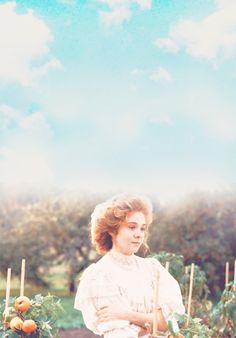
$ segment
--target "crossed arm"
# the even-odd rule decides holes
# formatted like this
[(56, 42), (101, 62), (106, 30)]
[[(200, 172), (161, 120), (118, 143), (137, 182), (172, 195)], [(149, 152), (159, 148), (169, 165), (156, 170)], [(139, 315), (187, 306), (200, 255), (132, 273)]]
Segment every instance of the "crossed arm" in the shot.
[[(140, 327), (139, 337), (147, 333), (148, 329), (152, 330), (153, 322), (153, 313), (142, 313), (128, 310), (122, 306), (118, 305), (111, 305), (105, 306), (100, 308), (97, 312), (98, 322), (104, 322), (114, 320), (127, 320), (131, 323), (136, 325)], [(157, 311), (157, 315), (158, 331), (167, 331), (167, 324), (161, 309)]]

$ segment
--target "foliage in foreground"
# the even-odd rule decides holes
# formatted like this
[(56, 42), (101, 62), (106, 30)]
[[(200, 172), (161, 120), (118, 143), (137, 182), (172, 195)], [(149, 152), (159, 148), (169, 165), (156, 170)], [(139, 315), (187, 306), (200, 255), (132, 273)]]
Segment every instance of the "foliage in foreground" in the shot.
[(178, 338), (180, 333), (181, 334), (186, 338), (212, 338), (213, 334), (213, 330), (206, 325), (202, 323), (202, 319), (200, 318), (194, 318), (190, 317), (188, 326), (186, 326), (187, 315), (182, 315), (174, 314), (172, 318), (176, 319), (178, 324), (179, 325), (174, 325), (173, 321), (170, 319), (168, 323), (168, 328), (172, 335), (174, 337)]
[[(209, 291), (207, 287), (207, 282), (205, 273), (196, 265), (194, 270), (193, 291), (191, 306), (191, 317), (189, 319), (189, 324), (186, 328), (186, 315), (182, 315), (175, 314), (169, 319), (168, 326), (172, 336), (178, 338), (178, 334), (182, 334), (186, 338), (227, 338), (236, 337), (236, 286), (231, 282), (223, 292), (220, 301), (214, 306), (207, 298)], [(153, 257), (157, 259), (165, 266), (168, 261), (169, 263), (169, 272), (178, 280), (182, 292), (185, 305), (187, 305), (187, 301), (189, 282), (189, 272), (190, 266), (185, 267), (184, 264), (183, 256), (162, 251), (158, 254), (154, 254)]]
[[(58, 337), (58, 331), (59, 331), (57, 322), (59, 313), (63, 311), (60, 301), (60, 299), (52, 295), (42, 296), (41, 294), (37, 294), (30, 302), (30, 307), (25, 311), (21, 311), (16, 308), (15, 304), (16, 298), (11, 298), (10, 301), (9, 308), (4, 312), (5, 307), (4, 303), (0, 304), (0, 314), (1, 318), (0, 331), (0, 337), (2, 338), (6, 337), (19, 338), (27, 337), (28, 338), (45, 338)], [(23, 331), (22, 325), (13, 325), (13, 320), (17, 320), (19, 323), (28, 320), (34, 321), (36, 325), (36, 329), (28, 333)]]
[[(192, 316), (197, 317), (201, 317), (207, 323), (209, 315), (209, 310), (211, 310), (212, 304), (207, 298), (209, 293), (209, 290), (207, 286), (207, 281), (205, 273), (195, 264), (194, 273), (193, 292), (191, 306), (191, 312)], [(180, 286), (183, 297), (184, 304), (187, 306), (189, 288), (190, 280), (190, 265), (184, 266), (184, 259), (182, 255), (177, 255), (163, 251), (159, 253), (151, 256), (158, 259), (164, 267), (168, 261), (169, 265), (169, 271), (173, 277), (177, 280)]]
[(214, 327), (215, 336), (213, 336), (217, 338), (224, 337), (236, 337), (236, 291), (235, 286), (231, 283), (229, 287), (226, 288), (222, 294), (220, 302), (213, 308), (211, 315), (211, 319), (210, 323), (212, 327)]

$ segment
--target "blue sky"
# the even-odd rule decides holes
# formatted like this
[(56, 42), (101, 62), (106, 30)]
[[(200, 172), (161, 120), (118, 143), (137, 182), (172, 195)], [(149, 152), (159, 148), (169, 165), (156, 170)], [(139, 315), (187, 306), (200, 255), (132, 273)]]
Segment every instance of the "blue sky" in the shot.
[(235, 186), (236, 177), (235, 164), (236, 128), (235, 97), (236, 77), (236, 2), (232, 0), (93, 0), (89, 1), (75, 0), (14, 1), (0, 1), (0, 185), (6, 187), (52, 189), (57, 188), (98, 192), (117, 191), (130, 191), (152, 193), (164, 199), (177, 198), (191, 191), (200, 190), (220, 191)]

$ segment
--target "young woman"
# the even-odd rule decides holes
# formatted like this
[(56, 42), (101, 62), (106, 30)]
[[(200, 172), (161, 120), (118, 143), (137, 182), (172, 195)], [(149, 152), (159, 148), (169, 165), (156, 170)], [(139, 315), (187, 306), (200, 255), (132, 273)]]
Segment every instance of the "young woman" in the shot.
[(168, 319), (174, 313), (181, 314), (185, 311), (179, 286), (177, 282), (155, 258), (143, 258), (135, 255), (141, 247), (146, 247), (148, 228), (152, 220), (152, 207), (149, 200), (141, 196), (122, 195), (113, 198), (96, 207), (91, 218), (91, 239), (98, 252), (103, 254), (102, 258), (96, 263), (87, 268), (82, 277), (78, 288), (75, 300), (75, 308), (82, 311), (84, 321), (87, 327), (96, 334), (101, 335), (105, 338), (125, 338), (150, 337), (153, 324), (153, 310), (154, 288), (157, 274), (159, 274), (159, 301), (156, 313), (156, 319), (158, 330), (164, 332), (164, 337), (168, 337), (167, 326)]

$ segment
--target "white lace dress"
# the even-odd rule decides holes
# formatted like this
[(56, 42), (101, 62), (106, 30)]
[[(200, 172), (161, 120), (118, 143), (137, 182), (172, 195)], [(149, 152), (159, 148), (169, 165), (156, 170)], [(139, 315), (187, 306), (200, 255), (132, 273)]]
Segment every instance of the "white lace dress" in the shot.
[[(181, 314), (185, 311), (179, 286), (177, 282), (157, 260), (153, 258), (142, 258), (135, 255), (126, 256), (115, 251), (111, 250), (96, 263), (91, 265), (84, 273), (79, 284), (75, 300), (75, 308), (81, 311), (87, 328), (99, 335), (104, 336), (104, 338), (138, 338), (139, 327), (125, 320), (116, 320), (102, 323), (98, 323), (96, 313), (99, 308), (106, 305), (117, 304), (122, 304), (133, 311), (145, 313), (151, 313), (153, 310), (154, 283), (158, 270), (160, 275), (159, 286), (159, 305), (161, 306), (163, 314), (166, 320), (175, 312)], [(147, 334), (142, 338), (148, 338)]]

